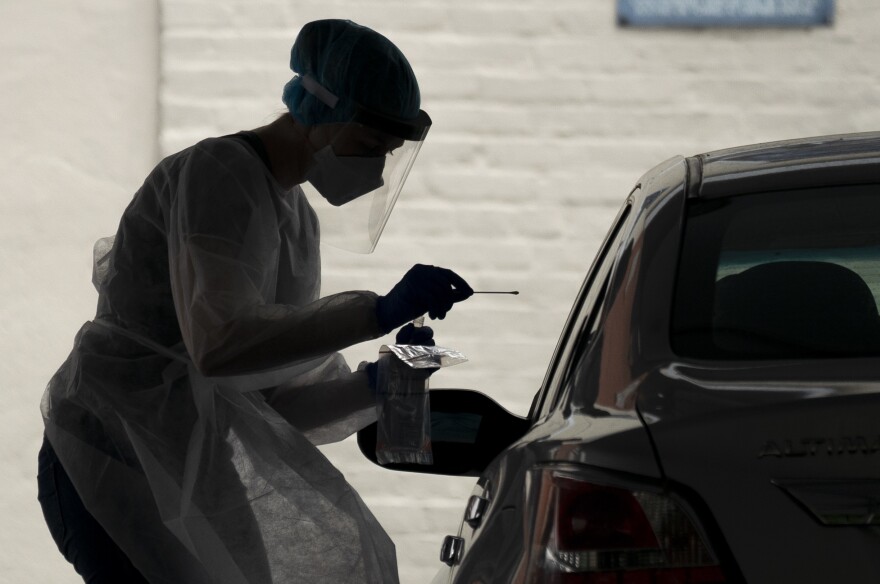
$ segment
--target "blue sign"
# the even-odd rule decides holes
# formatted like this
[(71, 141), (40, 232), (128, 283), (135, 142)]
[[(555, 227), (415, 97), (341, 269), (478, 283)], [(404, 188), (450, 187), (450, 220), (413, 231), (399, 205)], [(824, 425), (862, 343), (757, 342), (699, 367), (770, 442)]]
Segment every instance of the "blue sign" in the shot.
[(617, 0), (618, 22), (624, 26), (667, 27), (805, 27), (832, 24), (834, 12), (834, 0)]

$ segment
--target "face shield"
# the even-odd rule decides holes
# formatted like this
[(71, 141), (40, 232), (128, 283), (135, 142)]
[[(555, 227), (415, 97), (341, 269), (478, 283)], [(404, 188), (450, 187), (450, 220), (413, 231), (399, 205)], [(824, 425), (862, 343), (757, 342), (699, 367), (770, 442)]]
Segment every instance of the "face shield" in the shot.
[[(407, 120), (387, 116), (356, 104), (350, 120), (318, 124), (309, 127), (309, 139), (316, 148), (311, 166), (306, 174), (306, 182), (300, 185), (318, 218), (322, 242), (340, 248), (361, 253), (371, 253), (375, 248), (431, 124), (429, 116), (421, 109), (415, 119)], [(330, 108), (335, 108), (339, 99), (309, 76), (301, 76), (299, 81), (304, 89)]]

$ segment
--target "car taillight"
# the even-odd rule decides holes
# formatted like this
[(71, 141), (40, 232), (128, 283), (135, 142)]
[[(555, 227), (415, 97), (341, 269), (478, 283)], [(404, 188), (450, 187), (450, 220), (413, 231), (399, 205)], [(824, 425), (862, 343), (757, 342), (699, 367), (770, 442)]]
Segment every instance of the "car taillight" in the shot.
[(701, 534), (678, 502), (669, 495), (595, 483), (573, 470), (542, 468), (532, 472), (533, 487), (530, 505), (535, 512), (532, 522), (526, 582), (556, 584), (712, 584), (725, 582), (719, 563)]

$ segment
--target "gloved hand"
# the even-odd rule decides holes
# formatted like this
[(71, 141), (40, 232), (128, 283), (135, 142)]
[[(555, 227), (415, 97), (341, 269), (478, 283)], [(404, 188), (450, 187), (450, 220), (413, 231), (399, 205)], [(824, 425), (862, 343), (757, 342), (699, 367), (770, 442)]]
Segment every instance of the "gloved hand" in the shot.
[[(401, 344), (431, 346), (435, 346), (435, 342), (433, 338), (433, 330), (429, 327), (415, 327), (411, 322), (399, 330), (395, 338), (396, 344)], [(376, 389), (378, 370), (378, 366), (377, 362), (362, 362), (357, 369), (360, 371), (366, 371), (368, 378), (368, 385), (375, 394)], [(425, 369), (429, 376), (436, 370), (430, 369)]]
[(387, 295), (378, 297), (376, 309), (380, 328), (384, 334), (426, 313), (433, 319), (443, 319), (454, 303), (464, 300), (472, 295), (473, 291), (466, 281), (451, 270), (428, 265), (416, 264), (404, 276)]
[(378, 368), (378, 362), (368, 362), (364, 361), (359, 364), (358, 371), (362, 371), (366, 372), (368, 384), (372, 394), (375, 396), (377, 390)]
[(395, 340), (396, 344), (418, 345), (429, 346), (435, 346), (435, 342), (433, 338), (433, 330), (429, 327), (415, 327), (411, 322), (403, 327), (397, 332)]
[[(413, 323), (409, 323), (399, 330), (395, 337), (396, 344), (418, 345), (425, 346), (436, 346), (433, 336), (433, 330), (429, 327), (422, 326), (417, 328)], [(430, 377), (433, 373), (440, 369), (426, 368), (416, 370), (426, 378)]]

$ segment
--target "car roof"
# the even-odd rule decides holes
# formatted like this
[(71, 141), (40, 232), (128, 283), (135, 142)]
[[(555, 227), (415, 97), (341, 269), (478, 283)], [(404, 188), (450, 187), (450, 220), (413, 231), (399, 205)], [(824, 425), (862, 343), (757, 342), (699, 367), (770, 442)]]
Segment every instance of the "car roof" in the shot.
[(838, 184), (860, 184), (880, 182), (880, 132), (871, 132), (806, 138), (751, 145), (709, 152), (688, 158), (688, 196), (706, 198), (758, 192), (824, 186)]

